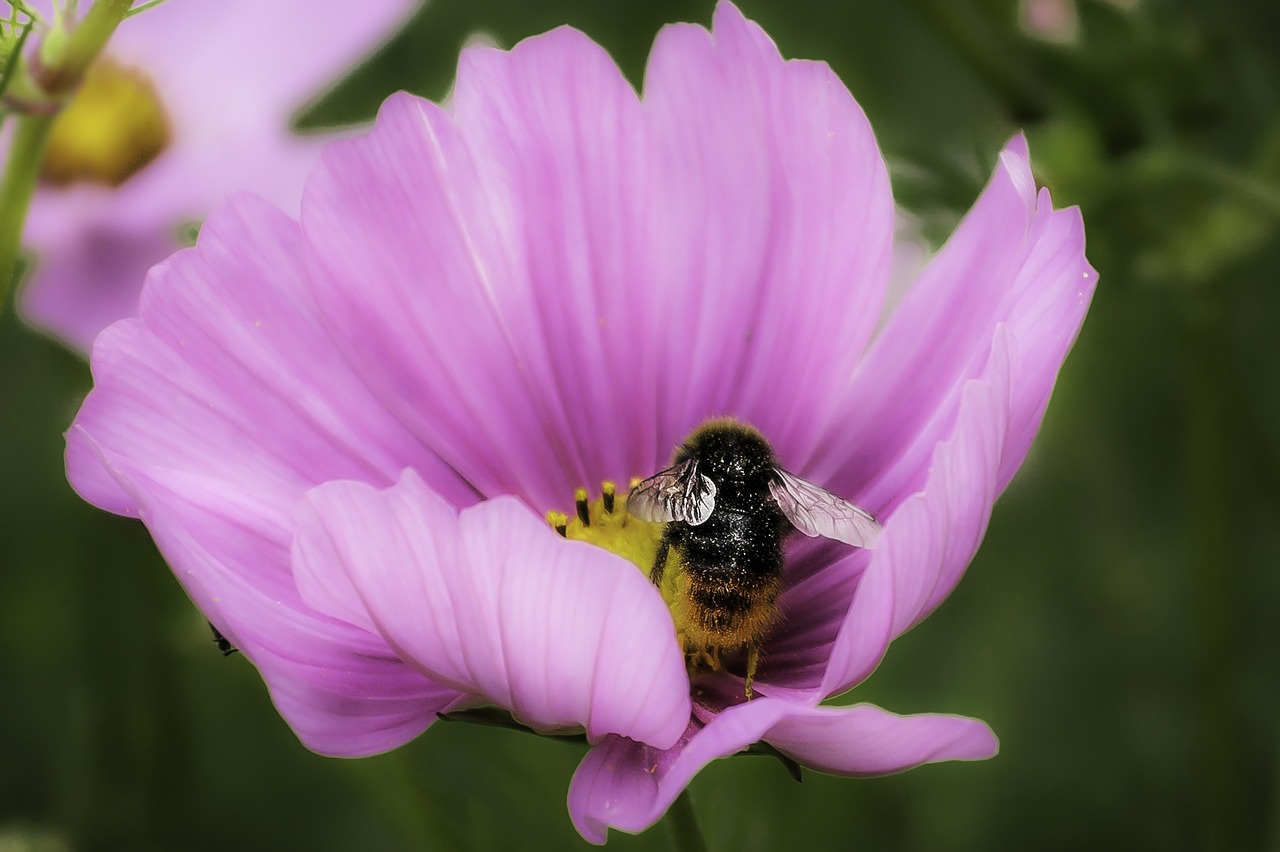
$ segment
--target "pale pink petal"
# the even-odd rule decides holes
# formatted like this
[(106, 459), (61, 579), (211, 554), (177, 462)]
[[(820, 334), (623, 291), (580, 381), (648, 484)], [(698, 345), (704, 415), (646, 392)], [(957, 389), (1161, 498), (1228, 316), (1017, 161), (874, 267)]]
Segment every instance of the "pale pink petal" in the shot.
[(660, 168), (652, 177), (648, 227), (656, 243), (647, 256), (645, 297), (629, 321), (635, 369), (656, 388), (656, 398), (636, 414), (653, 422), (661, 444), (671, 447), (708, 416), (733, 413), (767, 434), (785, 465), (798, 468), (806, 460), (841, 386), (858, 361), (878, 317), (889, 270), (894, 211), (885, 166), (865, 116), (826, 63), (781, 60), (772, 40), (728, 2), (717, 4), (712, 34), (692, 25), (669, 25), (657, 37), (645, 77), (644, 103)]
[(165, 152), (118, 188), (84, 185), (61, 188), (41, 187), (34, 199), (24, 231), (24, 243), (37, 253), (36, 264), (18, 300), (25, 319), (86, 353), (97, 333), (114, 320), (134, 314), (144, 271), (178, 248), (178, 227), (201, 219), (229, 192), (246, 188), (296, 213), (305, 175), (316, 160), (322, 143), (336, 135), (297, 137), (288, 129), (294, 113), (395, 28), (416, 4), (410, 0), (368, 0), (354, 16), (318, 11), (310, 0), (221, 0), (218, 4), (172, 0), (123, 23), (105, 49), (109, 58), (143, 71), (155, 85), (171, 124), (173, 140)]
[[(113, 322), (136, 312), (141, 284), (151, 266), (181, 248), (176, 228), (146, 231), (93, 226), (85, 228), (52, 245), (46, 244), (31, 278), (18, 296), (23, 320), (86, 353), (99, 332)], [(29, 247), (39, 250), (43, 248), (28, 240)]]
[(876, 557), (872, 551), (829, 557), (817, 571), (799, 583), (785, 588), (779, 603), (780, 621), (762, 651), (758, 676), (762, 692), (770, 694), (770, 687), (780, 686), (790, 690), (811, 691), (816, 701), (830, 694), (822, 685), (838, 635), (845, 649), (859, 649), (856, 656), (873, 655), (877, 659), (892, 637), (892, 577), (881, 571), (868, 572)]
[[(336, 353), (318, 321), (301, 273), (298, 227), (268, 204), (244, 195), (212, 215), (196, 249), (181, 252), (153, 270), (140, 306), (140, 319), (121, 322), (100, 338), (92, 362), (96, 382), (75, 423), (109, 451), (160, 466), (230, 483), (254, 493), (285, 517), (306, 489), (330, 479), (357, 479), (388, 484), (408, 465), (431, 472), (432, 483), (459, 502), (468, 502), (470, 491), (382, 409)], [(110, 480), (104, 481), (92, 457), (85, 460), (74, 433), (70, 438), (69, 469), (73, 485), (91, 502), (119, 507)]]
[[(334, 478), (362, 479), (387, 485), (409, 463), (462, 503), (472, 500), (471, 491), (381, 409), (334, 351), (317, 322), (299, 272), (298, 226), (261, 201), (240, 197), (209, 219), (197, 248), (180, 253), (152, 271), (138, 318), (117, 323), (99, 338), (92, 362), (96, 383), (68, 435), (68, 477), (81, 496), (110, 511), (142, 517), (190, 595), (263, 673), (270, 687), (288, 681), (297, 706), (280, 709), (312, 747), (325, 752), (350, 753), (366, 749), (368, 731), (334, 722), (329, 731), (305, 714), (308, 695), (317, 714), (350, 701), (344, 678), (368, 678), (362, 659), (379, 671), (394, 656), (384, 643), (376, 654), (361, 631), (331, 629), (331, 621), (314, 613), (299, 599), (288, 564), (294, 508), (309, 488)], [(220, 605), (232, 590), (261, 604)]]
[(382, 638), (318, 614), (301, 602), (288, 571), (289, 534), (269, 512), (259, 513), (251, 495), (205, 483), (193, 483), (171, 471), (149, 468), (101, 448), (81, 434), (87, 450), (97, 452), (103, 466), (131, 498), (138, 514), (152, 533), (157, 546), (194, 602), (218, 629), (261, 672), (278, 710), (306, 746), (319, 753), (341, 756), (362, 756), (386, 751), (411, 740), (462, 697), (456, 691), (431, 681), (401, 662)]
[(24, 320), (84, 354), (90, 351), (94, 338), (113, 321), (135, 315), (147, 270), (181, 248), (180, 227), (197, 223), (235, 187), (252, 187), (254, 194), (296, 214), (303, 182), (325, 141), (336, 137), (299, 138), (281, 129), (252, 136), (216, 139), (205, 149), (189, 146), (169, 150), (118, 189), (86, 185), (39, 192), (25, 227), (24, 242), (37, 255), (30, 275), (18, 295), (18, 305)]
[(569, 808), (576, 827), (586, 840), (599, 844), (605, 841), (608, 827), (636, 834), (658, 821), (695, 774), (714, 759), (730, 756), (762, 739), (817, 770), (854, 775), (885, 774), (933, 761), (985, 759), (998, 749), (994, 736), (982, 722), (950, 716), (897, 716), (869, 705), (850, 707), (820, 707), (765, 696), (727, 709), (705, 724), (693, 722), (676, 748), (664, 751), (613, 736), (587, 754), (573, 777), (569, 792)]
[(603, 844), (609, 827), (632, 833), (643, 831), (658, 820), (696, 773), (713, 760), (731, 755), (756, 742), (797, 704), (769, 698), (761, 698), (729, 709), (715, 717), (705, 726), (693, 721), (678, 744), (665, 751), (620, 737), (609, 737), (585, 756), (570, 784), (568, 799), (570, 814), (579, 832), (591, 843)]
[[(967, 481), (968, 468), (950, 478), (951, 501), (972, 486), (974, 500), (993, 500), (1020, 465), (1041, 418), (1059, 366), (1081, 322), (1096, 277), (1084, 259), (1078, 211), (1054, 211), (1045, 192), (1037, 202), (1023, 142), (1016, 138), (1002, 156), (1002, 167), (970, 217), (899, 308), (858, 373), (852, 399), (869, 392), (848, 410), (848, 422), (833, 428), (830, 448), (858, 448), (835, 476), (818, 480), (891, 521), (906, 508), (899, 505), (914, 490), (930, 490), (934, 468), (925, 464), (956, 425), (967, 380), (1001, 357), (993, 348), (1017, 349), (1017, 370), (1013, 376), (994, 468)], [(953, 586), (966, 562), (955, 554), (974, 550), (985, 525), (985, 511), (981, 525), (953, 529), (944, 540), (936, 533), (906, 532), (908, 522), (926, 530), (942, 530), (952, 523), (945, 513), (932, 520), (909, 513), (895, 523), (910, 537), (952, 550), (929, 555), (922, 550), (909, 560), (883, 539), (873, 564), (901, 563), (896, 580), (864, 577), (865, 556), (801, 559), (790, 564), (782, 606), (786, 618), (762, 667), (762, 679), (795, 688), (812, 687), (812, 678), (840, 629), (846, 630), (846, 641), (829, 653), (837, 655), (824, 689), (846, 686), (869, 673), (889, 640), (934, 607)], [(1009, 249), (1009, 233), (1027, 235)], [(856, 612), (832, 621), (851, 602)], [(853, 666), (843, 656), (847, 652), (862, 662)]]
[[(1004, 323), (1016, 341), (1020, 366), (1010, 406), (1008, 443), (999, 477), (1001, 490), (1018, 468), (1040, 422), (1060, 366), (1081, 325), (1097, 278), (1084, 256), (1084, 239), (1078, 209), (1054, 210), (1046, 190), (1036, 195), (1025, 141), (1020, 135), (1002, 152), (1000, 166), (974, 208), (901, 303), (856, 373), (844, 415), (833, 424), (828, 453), (807, 472), (826, 486), (884, 516), (923, 485), (934, 446), (953, 430), (965, 381), (978, 375), (989, 359), (995, 326)], [(840, 468), (827, 476), (832, 463)], [(857, 449), (849, 460), (849, 446)]]
[(333, 147), (308, 187), (303, 216), (320, 303), (342, 348), (397, 416), (485, 493), (518, 493), (538, 507), (561, 505), (575, 486), (652, 473), (689, 429), (711, 414), (735, 413), (763, 427), (786, 456), (804, 457), (818, 434), (833, 379), (849, 375), (875, 322), (887, 272), (893, 213), (883, 164), (862, 113), (827, 67), (815, 63), (784, 63), (764, 36), (727, 3), (718, 9), (715, 39), (697, 27), (670, 27), (658, 39), (642, 105), (605, 53), (574, 30), (562, 29), (522, 43), (509, 53), (477, 48), (464, 53), (450, 114), (404, 95), (388, 101), (372, 136)]
[(385, 637), (403, 659), (433, 680), (510, 710), (515, 718), (541, 731), (583, 726), (592, 742), (614, 733), (666, 748), (674, 744), (690, 718), (688, 680), (668, 609), (647, 579), (629, 563), (593, 545), (563, 539), (519, 502), (503, 497), (459, 512), (408, 470), (395, 486), (381, 492), (361, 483), (333, 482), (311, 493), (295, 545), (295, 569), (304, 600), (320, 610)]
[[(361, 0), (358, 9), (342, 10), (317, 4), (312, 0), (219, 0), (215, 3), (172, 0), (123, 22), (107, 47), (110, 55), (148, 70), (166, 90), (167, 100), (175, 103), (201, 92), (199, 100), (208, 111), (235, 123), (241, 116), (270, 117), (273, 122), (286, 125), (307, 99), (315, 97), (382, 42), (420, 5), (416, 0)], [(210, 78), (210, 68), (218, 69), (216, 78)]]
[(829, 659), (821, 690), (822, 695), (838, 694), (870, 675), (891, 640), (925, 616), (949, 593), (978, 549), (999, 489), (998, 477), (1007, 444), (1012, 391), (1020, 364), (1013, 353), (1011, 336), (1003, 326), (997, 328), (991, 357), (980, 379), (969, 380), (962, 390), (959, 414), (953, 437), (936, 446), (924, 488), (898, 507), (886, 522), (877, 547), (861, 576), (839, 634), (826, 655)]
[(756, 678), (764, 694), (774, 694), (776, 687), (784, 686), (789, 690), (817, 690), (825, 673), (831, 646), (842, 625), (862, 573), (872, 555), (872, 551), (849, 548), (841, 543), (819, 538), (812, 539), (796, 534), (786, 542), (783, 592), (779, 601), (779, 618), (762, 651)]
[[(995, 501), (996, 472), (1006, 448), (1000, 444), (1007, 432), (1005, 402), (986, 405), (974, 402), (960, 420), (968, 426), (937, 448), (925, 490), (900, 507), (888, 522), (897, 530), (892, 546), (883, 538), (875, 551), (851, 550), (837, 543), (807, 539), (793, 540), (789, 548), (779, 624), (763, 650), (758, 678), (763, 683), (794, 689), (817, 689), (822, 680), (831, 655), (849, 653), (871, 667), (889, 641), (937, 605), (954, 586), (969, 559), (958, 554), (975, 552), (986, 524), (976, 525), (955, 507), (967, 506), (971, 511)], [(993, 383), (987, 390), (1000, 400), (1009, 397), (1011, 336), (1003, 326), (998, 328), (992, 363), (986, 372)], [(919, 548), (910, 559), (903, 556), (903, 547)], [(832, 648), (842, 629), (845, 633), (840, 648)], [(927, 552), (934, 545), (950, 548), (947, 552)], [(849, 671), (846, 662), (839, 663), (840, 670)], [(875, 569), (866, 575), (868, 563)]]
[[(627, 413), (573, 402), (588, 390), (571, 385), (572, 371), (596, 369), (596, 364), (572, 365), (553, 356), (550, 334), (538, 318), (562, 311), (573, 296), (554, 275), (535, 279), (533, 254), (559, 244), (541, 196), (521, 192), (537, 175), (510, 176), (506, 161), (487, 148), (475, 153), (451, 118), (430, 103), (401, 94), (385, 103), (372, 135), (331, 147), (318, 174), (308, 183), (302, 218), (313, 260), (317, 297), (330, 320), (336, 340), (365, 373), (367, 381), (400, 418), (486, 494), (518, 493), (540, 508), (562, 505), (575, 488), (607, 476), (624, 480), (645, 470), (623, 459), (640, 451), (605, 439)], [(642, 137), (635, 95), (606, 54), (579, 33), (564, 29), (521, 44), (511, 55), (475, 48), (464, 53), (454, 103), (466, 111), (472, 76), (488, 73), (496, 62), (533, 63), (572, 79), (581, 99), (566, 103), (563, 82), (546, 86), (526, 110), (545, 121), (530, 128), (528, 145), (536, 145), (534, 129), (574, 136), (600, 156), (618, 155), (616, 172), (584, 157), (584, 166), (611, 173), (613, 183), (596, 189), (603, 200), (625, 183), (630, 159), (623, 154)], [(594, 211), (576, 220), (602, 230), (624, 224)], [(594, 322), (572, 335), (600, 335)], [(589, 467), (583, 461), (587, 453), (607, 453)], [(621, 356), (625, 337), (613, 341)]]
[(862, 704), (846, 707), (819, 707), (793, 711), (771, 728), (763, 739), (804, 766), (832, 774), (858, 776), (894, 773), (923, 764), (947, 760), (982, 760), (994, 756), (998, 750), (998, 741), (985, 722), (962, 717), (934, 714), (900, 716), (871, 705)]
[[(188, 144), (174, 144), (117, 188), (81, 183), (62, 188), (42, 187), (36, 194), (24, 230), (24, 241), (33, 248), (52, 253), (87, 231), (141, 232), (147, 235), (162, 234), (175, 239), (183, 227), (198, 223), (230, 193), (248, 189), (296, 218), (304, 183), (326, 144), (357, 132), (352, 129), (298, 136), (283, 125), (273, 125), (239, 133), (225, 127), (203, 132)], [(152, 260), (152, 264), (165, 258), (171, 251)]]

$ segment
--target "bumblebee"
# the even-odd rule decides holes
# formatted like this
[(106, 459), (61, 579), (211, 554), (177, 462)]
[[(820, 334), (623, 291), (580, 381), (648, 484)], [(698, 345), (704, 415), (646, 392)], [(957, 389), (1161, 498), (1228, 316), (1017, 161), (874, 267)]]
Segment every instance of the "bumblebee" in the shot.
[(811, 537), (821, 536), (864, 548), (872, 547), (881, 527), (870, 513), (779, 467), (771, 446), (757, 430), (733, 419), (716, 419), (703, 424), (677, 449), (670, 467), (632, 486), (627, 499), (627, 512), (638, 519), (666, 524), (649, 577), (661, 590), (669, 568), (679, 572), (670, 602), (690, 667), (720, 669), (720, 654), (747, 650), (745, 689), (749, 700), (762, 643), (775, 623), (783, 569), (782, 540), (793, 528)]

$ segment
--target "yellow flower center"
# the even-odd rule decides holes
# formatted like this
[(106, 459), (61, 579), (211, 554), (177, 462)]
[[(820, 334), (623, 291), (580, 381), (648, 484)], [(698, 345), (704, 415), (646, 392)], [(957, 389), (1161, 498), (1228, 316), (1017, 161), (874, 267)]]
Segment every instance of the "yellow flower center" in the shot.
[(172, 128), (156, 90), (149, 78), (139, 71), (102, 57), (89, 69), (79, 90), (59, 115), (52, 128), (41, 176), (43, 183), (55, 186), (64, 186), (79, 182), (118, 186), (151, 162), (165, 149), (171, 140)]
[(648, 576), (655, 562), (659, 543), (664, 531), (664, 525), (640, 520), (626, 513), (626, 496), (618, 496), (614, 482), (606, 481), (602, 484), (601, 498), (589, 503), (586, 488), (579, 488), (575, 493), (575, 513), (572, 517), (555, 511), (547, 513), (547, 520), (561, 535), (569, 539), (586, 541), (621, 556), (634, 564)]
[[(585, 487), (575, 491), (575, 513), (571, 515), (554, 511), (547, 513), (547, 520), (556, 531), (568, 539), (586, 541), (623, 557), (635, 565), (647, 576), (651, 575), (666, 525), (637, 519), (626, 511), (626, 497), (617, 495), (615, 482), (604, 481), (599, 499), (590, 502)], [(689, 597), (686, 593), (687, 576), (682, 567), (680, 554), (673, 548), (668, 554), (659, 591), (671, 611), (678, 639), (684, 651), (690, 672), (720, 669), (719, 649), (709, 647), (699, 635), (696, 621), (689, 610)]]

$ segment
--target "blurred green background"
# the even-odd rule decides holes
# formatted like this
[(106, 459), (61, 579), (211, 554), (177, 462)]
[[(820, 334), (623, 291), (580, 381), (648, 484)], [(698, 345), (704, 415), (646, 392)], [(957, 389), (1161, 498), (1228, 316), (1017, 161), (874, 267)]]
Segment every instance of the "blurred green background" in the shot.
[[(1133, 849), (1280, 850), (1280, 617), (1280, 488), (1280, 287), (1280, 5), (1273, 0), (1068, 2), (1075, 34), (1030, 35), (1014, 2), (950, 0), (740, 2), (790, 56), (827, 59), (867, 110), (891, 165), (898, 201), (918, 214), (930, 239), (941, 240), (981, 189), (1002, 143), (1019, 127), (1028, 131), (1035, 170), (1060, 205), (1080, 204), (1101, 285), (1030, 459), (998, 506), (984, 546), (958, 590), (938, 612), (892, 647), (880, 670), (852, 696), (901, 712), (948, 711), (985, 718), (1002, 738), (1002, 754), (987, 763), (935, 765), (886, 779), (843, 780), (808, 772), (798, 785), (772, 760), (721, 760), (696, 777), (690, 792), (712, 849), (1016, 850)], [(94, 510), (74, 497), (62, 476), (62, 435), (89, 383), (86, 364), (16, 322), (10, 306), (0, 321), (0, 556), (0, 849), (584, 849), (568, 819), (564, 796), (581, 748), (504, 731), (441, 724), (396, 754), (356, 762), (320, 758), (302, 748), (274, 711), (254, 670), (237, 655), (224, 660), (139, 525)], [(438, 98), (447, 91), (460, 44), (481, 30), (503, 45), (567, 21), (603, 43), (637, 82), (654, 33), (667, 20), (711, 21), (712, 1), (628, 3), (437, 0), (392, 43), (300, 118), (303, 126), (368, 119), (385, 93), (400, 87)], [(612, 849), (667, 849), (672, 835), (662, 823), (639, 837), (612, 834)], [(358, 14), (358, 6), (317, 3), (317, 14)]]

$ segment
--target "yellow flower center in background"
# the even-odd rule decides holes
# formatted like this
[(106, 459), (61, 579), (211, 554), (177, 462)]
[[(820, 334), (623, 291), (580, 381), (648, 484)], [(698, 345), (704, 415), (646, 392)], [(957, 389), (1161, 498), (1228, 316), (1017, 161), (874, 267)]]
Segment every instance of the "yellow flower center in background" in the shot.
[(172, 128), (154, 85), (142, 72), (102, 57), (89, 69), (80, 88), (55, 121), (49, 141), (41, 176), (46, 185), (64, 186), (79, 182), (118, 186), (154, 160), (171, 142)]

